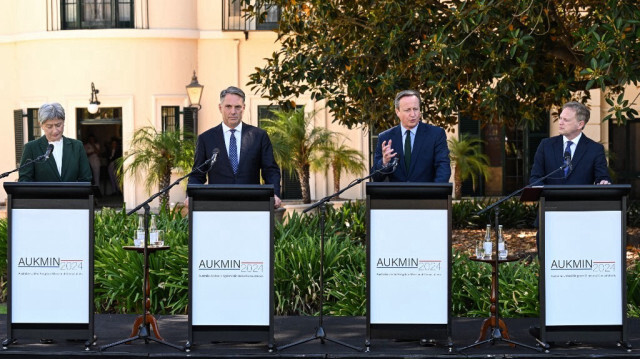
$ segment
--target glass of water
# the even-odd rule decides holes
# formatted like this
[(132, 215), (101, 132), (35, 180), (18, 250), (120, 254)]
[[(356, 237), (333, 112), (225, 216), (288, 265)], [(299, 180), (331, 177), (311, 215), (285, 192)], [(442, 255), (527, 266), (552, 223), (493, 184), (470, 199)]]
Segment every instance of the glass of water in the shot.
[(477, 259), (483, 259), (485, 254), (484, 251), (483, 241), (481, 240), (480, 240), (476, 242), (475, 253)]
[(155, 244), (156, 246), (161, 247), (159, 246), (164, 246), (165, 233), (164, 230), (158, 230), (157, 233), (157, 240)]

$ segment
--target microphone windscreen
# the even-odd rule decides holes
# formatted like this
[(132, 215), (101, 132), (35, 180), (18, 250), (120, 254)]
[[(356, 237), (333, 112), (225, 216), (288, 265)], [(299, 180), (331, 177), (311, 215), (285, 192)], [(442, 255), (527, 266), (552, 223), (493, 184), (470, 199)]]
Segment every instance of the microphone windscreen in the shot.
[(45, 158), (48, 159), (54, 148), (54, 145), (53, 144), (49, 144), (45, 153)]

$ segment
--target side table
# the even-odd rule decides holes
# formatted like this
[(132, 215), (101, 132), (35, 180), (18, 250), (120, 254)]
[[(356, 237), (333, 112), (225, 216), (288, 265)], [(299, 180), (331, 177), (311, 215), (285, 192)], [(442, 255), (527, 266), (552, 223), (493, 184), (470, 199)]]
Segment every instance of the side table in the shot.
[[(510, 339), (507, 328), (502, 319), (497, 320), (496, 311), (496, 304), (498, 299), (497, 286), (497, 268), (495, 259), (490, 259), (478, 258), (475, 256), (471, 256), (470, 260), (478, 262), (481, 262), (490, 264), (492, 268), (491, 283), (491, 289), (490, 300), (491, 304), (490, 309), (490, 317), (484, 320), (481, 329), (481, 331), (476, 343), (481, 341), (486, 338), (488, 329), (498, 326), (502, 332), (504, 339)], [(503, 263), (516, 261), (520, 260), (520, 257), (512, 256), (508, 256), (507, 258), (498, 260), (498, 264)], [(510, 346), (515, 347), (516, 344), (510, 343)]]
[[(147, 264), (144, 269), (144, 274), (146, 281), (146, 288), (142, 288), (146, 293), (146, 303), (144, 303), (144, 314), (137, 317), (133, 325), (132, 334), (131, 332), (130, 338), (134, 338), (138, 333), (143, 322), (143, 315), (146, 317), (147, 333), (149, 333), (149, 325), (158, 339), (164, 342), (164, 340), (160, 335), (155, 317), (149, 312), (150, 306), (150, 292), (149, 267)], [(149, 256), (155, 252), (171, 249), (169, 246), (147, 246), (147, 255)], [(145, 247), (133, 246), (123, 246), (122, 248), (126, 250), (135, 251), (144, 255)], [(148, 261), (144, 262), (148, 264)]]

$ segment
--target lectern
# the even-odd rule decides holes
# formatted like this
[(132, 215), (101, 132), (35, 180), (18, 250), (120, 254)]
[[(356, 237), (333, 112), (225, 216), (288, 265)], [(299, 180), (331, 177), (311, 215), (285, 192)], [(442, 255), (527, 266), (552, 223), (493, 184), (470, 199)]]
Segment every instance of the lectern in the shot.
[(4, 187), (8, 195), (8, 292), (7, 339), (2, 343), (4, 347), (19, 339), (86, 339), (85, 345), (86, 349), (95, 341), (94, 332), (93, 296), (94, 200), (93, 189), (90, 183), (27, 183), (5, 182)]
[(539, 215), (540, 261), (541, 338), (542, 343), (574, 341), (616, 341), (629, 348), (627, 340), (626, 287), (626, 217), (627, 197), (631, 185), (599, 185), (555, 186), (549, 185), (542, 188), (540, 195)]
[(452, 221), (451, 206), (452, 185), (436, 183), (399, 183), (381, 182), (367, 184), (367, 333), (366, 346), (368, 350), (372, 339), (446, 340), (451, 348), (451, 225)]
[(189, 337), (186, 349), (193, 344), (211, 341), (240, 341), (244, 342), (267, 341), (270, 351), (273, 347), (273, 229), (274, 185), (189, 185), (187, 189), (190, 204), (189, 213), (190, 242), (189, 249)]

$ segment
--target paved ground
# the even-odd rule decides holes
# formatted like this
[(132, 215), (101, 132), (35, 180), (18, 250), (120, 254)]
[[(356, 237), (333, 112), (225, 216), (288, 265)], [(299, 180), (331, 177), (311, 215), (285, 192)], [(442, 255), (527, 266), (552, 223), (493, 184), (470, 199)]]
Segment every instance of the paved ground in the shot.
[[(103, 356), (127, 358), (152, 357), (156, 358), (183, 357), (254, 358), (294, 357), (303, 358), (438, 358), (498, 357), (521, 358), (584, 357), (640, 357), (640, 349), (634, 349), (628, 352), (617, 346), (615, 342), (558, 343), (547, 353), (540, 352), (521, 346), (511, 347), (504, 342), (488, 343), (460, 352), (460, 348), (475, 343), (483, 320), (476, 318), (452, 318), (452, 337), (454, 346), (452, 350), (441, 342), (434, 346), (421, 346), (417, 341), (400, 341), (389, 339), (372, 339), (370, 352), (357, 351), (328, 341), (324, 343), (315, 339), (303, 344), (283, 350), (270, 353), (265, 342), (257, 343), (195, 343), (189, 354), (158, 343), (138, 340), (130, 344), (124, 344), (100, 351), (99, 347), (128, 337), (136, 315), (95, 315), (95, 333), (98, 337), (96, 346), (92, 346), (88, 351), (84, 351), (84, 341), (70, 341), (60, 340), (53, 344), (40, 344), (37, 338), (18, 338), (18, 342), (0, 353), (1, 357), (76, 358)], [(325, 317), (323, 328), (328, 338), (338, 340), (357, 347), (363, 347), (366, 339), (366, 319), (362, 317)], [(317, 317), (276, 317), (274, 322), (275, 344), (280, 346), (314, 336), (319, 322)], [(159, 316), (158, 320), (161, 333), (168, 342), (181, 346), (186, 344), (188, 336), (188, 318), (184, 316)], [(511, 339), (521, 344), (534, 347), (536, 343), (528, 333), (529, 326), (538, 323), (537, 319), (529, 318), (510, 319), (505, 319)], [(640, 348), (640, 320), (632, 319), (628, 324), (629, 342), (635, 347)], [(0, 336), (6, 337), (6, 316), (0, 316)]]

